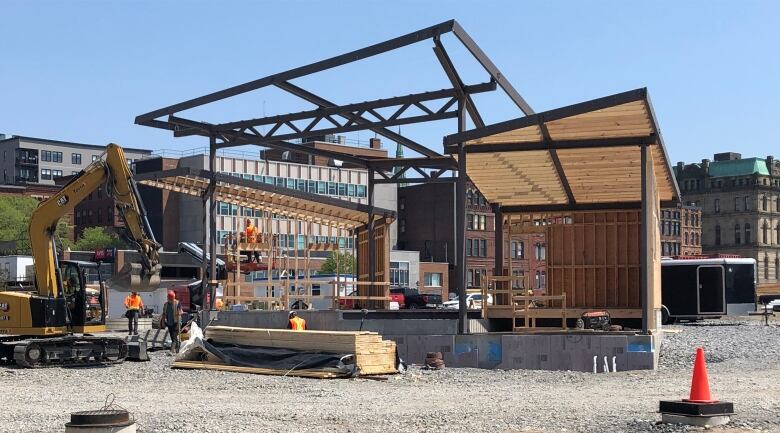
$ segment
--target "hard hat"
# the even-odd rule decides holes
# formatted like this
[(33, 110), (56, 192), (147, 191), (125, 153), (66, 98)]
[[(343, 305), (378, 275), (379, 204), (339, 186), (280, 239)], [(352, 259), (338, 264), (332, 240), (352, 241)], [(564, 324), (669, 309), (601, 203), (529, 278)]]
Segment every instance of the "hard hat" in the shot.
[(171, 300), (175, 299), (175, 295), (174, 291), (170, 290), (167, 293), (167, 297), (170, 301)]
[(288, 314), (288, 318), (292, 319), (292, 318), (297, 316), (297, 313), (294, 311), (290, 311), (289, 316)]

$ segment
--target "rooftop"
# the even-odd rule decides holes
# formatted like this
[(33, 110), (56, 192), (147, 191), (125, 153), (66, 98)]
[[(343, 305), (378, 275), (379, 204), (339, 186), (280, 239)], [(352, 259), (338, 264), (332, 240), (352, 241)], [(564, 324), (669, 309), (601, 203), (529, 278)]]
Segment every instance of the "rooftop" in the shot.
[[(33, 142), (43, 144), (70, 146), (95, 149), (105, 149), (106, 145), (99, 145), (80, 143), (57, 140), (33, 137), (16, 135), (12, 135), (5, 139), (0, 140), (0, 144), (14, 140), (18, 140), (28, 142)], [(127, 151), (138, 152), (147, 154), (151, 154), (153, 150), (147, 149), (141, 149), (137, 148), (123, 147), (123, 150)]]
[(719, 177), (742, 176), (755, 174), (770, 175), (765, 159), (755, 158), (749, 158), (721, 161), (715, 161), (710, 163), (709, 168), (709, 175), (712, 177)]

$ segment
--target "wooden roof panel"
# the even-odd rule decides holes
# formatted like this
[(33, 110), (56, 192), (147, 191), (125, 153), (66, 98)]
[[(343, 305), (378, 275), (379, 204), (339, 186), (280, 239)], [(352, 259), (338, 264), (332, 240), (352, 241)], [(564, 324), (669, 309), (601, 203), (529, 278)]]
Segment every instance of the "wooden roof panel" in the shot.
[(467, 163), (467, 172), (470, 179), (491, 203), (514, 204), (540, 203), (559, 204), (566, 203), (566, 195), (548, 151), (530, 151), (528, 152), (517, 152), (483, 153), (469, 155)]

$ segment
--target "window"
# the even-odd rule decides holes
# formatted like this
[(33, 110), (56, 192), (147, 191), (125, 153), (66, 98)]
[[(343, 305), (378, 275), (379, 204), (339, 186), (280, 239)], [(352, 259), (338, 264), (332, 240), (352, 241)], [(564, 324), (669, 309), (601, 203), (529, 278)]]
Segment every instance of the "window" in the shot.
[(399, 222), (399, 230), (401, 233), (405, 233), (406, 229), (406, 220), (404, 219), (400, 219)]
[(367, 196), (367, 189), (365, 185), (356, 185), (356, 195), (357, 197), (361, 197), (363, 198)]
[(515, 277), (520, 277), (517, 279), (513, 280), (512, 284), (512, 288), (515, 289), (525, 288), (524, 273), (524, 271), (513, 270), (512, 272), (512, 276)]
[(71, 171), (71, 175), (75, 175), (79, 173), (78, 171)]
[(735, 197), (734, 200), (734, 211), (739, 211), (739, 197)]
[(52, 170), (52, 177), (61, 177), (63, 174), (62, 170)]
[(478, 216), (479, 224), (479, 230), (486, 230), (486, 216), (484, 215), (480, 215)]
[(776, 211), (779, 212), (780, 212), (780, 198), (779, 196), (776, 200)]
[(42, 161), (46, 161), (48, 162), (52, 160), (52, 152), (47, 150), (42, 150), (41, 153), (41, 159)]
[(82, 162), (82, 157), (80, 153), (72, 153), (71, 158), (71, 163), (74, 164), (80, 165)]
[(700, 245), (700, 234), (698, 233), (694, 233), (695, 241), (695, 245)]
[(52, 151), (52, 162), (55, 162), (62, 163), (63, 159), (63, 153), (61, 152), (56, 151)]
[(472, 256), (472, 246), (473, 244), (472, 239), (466, 239), (465, 248), (465, 252), (466, 256)]
[(744, 209), (745, 211), (749, 211), (750, 209), (750, 198), (749, 196), (745, 196), (744, 199)]
[(764, 211), (768, 211), (768, 199), (766, 195), (765, 195), (763, 196), (762, 197), (762, 210)]
[(780, 279), (780, 256), (777, 256), (775, 260), (775, 279)]
[(741, 244), (741, 229), (739, 224), (736, 224), (734, 228), (734, 243), (737, 245)]
[(321, 288), (319, 284), (313, 284), (311, 288), (312, 293), (312, 296), (320, 296), (321, 294)]
[(485, 269), (474, 269), (473, 272), (474, 275), (473, 280), (473, 286), (476, 287), (480, 287), (482, 282), (482, 280), (486, 274), (486, 273)]
[(317, 193), (320, 194), (326, 194), (327, 192), (327, 183), (323, 181), (317, 181)]
[(544, 244), (537, 244), (535, 247), (535, 256), (536, 260), (545, 260), (546, 258), (546, 249)]
[(687, 245), (689, 244), (689, 237), (687, 232), (685, 232), (684, 235), (684, 244)]
[(768, 244), (769, 243), (768, 230), (768, 225), (766, 221), (763, 223), (762, 230), (762, 241), (764, 244)]
[(286, 178), (285, 180), (285, 184), (286, 188), (291, 189), (295, 189), (296, 185), (296, 180), (291, 178)]
[(296, 189), (302, 191), (306, 191), (307, 185), (307, 181), (303, 179), (298, 179), (296, 182)]
[(466, 214), (466, 226), (467, 230), (474, 230), (474, 225), (475, 215), (471, 214)]
[(767, 280), (769, 279), (769, 260), (768, 255), (765, 254), (763, 266), (764, 268), (764, 279)]
[(430, 287), (442, 287), (442, 273), (437, 273), (425, 272), (424, 275), (424, 285)]
[(668, 243), (664, 242), (662, 242), (662, 255), (664, 256), (668, 256), (669, 254), (669, 252)]
[(92, 155), (92, 162), (94, 162), (98, 160), (99, 158), (99, 156), (97, 155)]
[(510, 245), (511, 250), (510, 255), (512, 259), (520, 259), (524, 258), (524, 241), (512, 241)]
[(98, 224), (102, 224), (102, 209), (98, 208), (97, 211), (97, 222)]
[(472, 205), (473, 201), (473, 194), (471, 189), (467, 189), (466, 196), (466, 204), (468, 205)]
[(749, 223), (745, 223), (745, 244), (751, 244), (751, 227)]
[(338, 183), (338, 195), (341, 196), (346, 196), (347, 194), (347, 185), (344, 183)]
[[(718, 213), (720, 212), (720, 201), (719, 199), (715, 199), (714, 202), (715, 212)], [(687, 213), (686, 215), (686, 224), (687, 222)]]
[(480, 239), (479, 242), (479, 256), (482, 257), (486, 257), (486, 240), (484, 239)]
[(777, 225), (776, 230), (776, 242), (779, 246), (780, 244), (780, 221)]
[(535, 287), (538, 289), (544, 289), (546, 286), (546, 272), (544, 271), (536, 271), (535, 278)]
[(717, 246), (721, 245), (721, 227), (718, 223), (715, 228), (715, 245)]
[(409, 283), (409, 262), (390, 262), (390, 285), (401, 286), (406, 287)]
[(328, 182), (328, 195), (337, 195), (337, 190), (338, 186), (337, 183), (332, 182)]
[(50, 180), (52, 179), (51, 170), (49, 169), (41, 169), (41, 179)]
[(470, 269), (468, 269), (466, 275), (466, 283), (467, 287), (471, 287), (473, 286), (474, 276), (474, 270)]

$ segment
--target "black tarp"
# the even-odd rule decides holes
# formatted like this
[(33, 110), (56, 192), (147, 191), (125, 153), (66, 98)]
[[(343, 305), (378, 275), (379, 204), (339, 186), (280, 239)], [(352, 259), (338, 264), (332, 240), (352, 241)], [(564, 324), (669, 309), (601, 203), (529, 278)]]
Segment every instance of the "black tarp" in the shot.
[(203, 341), (204, 349), (218, 358), (224, 363), (229, 365), (280, 370), (304, 370), (313, 369), (338, 371), (348, 375), (352, 369), (340, 361), (346, 354), (340, 354), (320, 352), (294, 350), (283, 348), (260, 347), (221, 343), (210, 341)]

